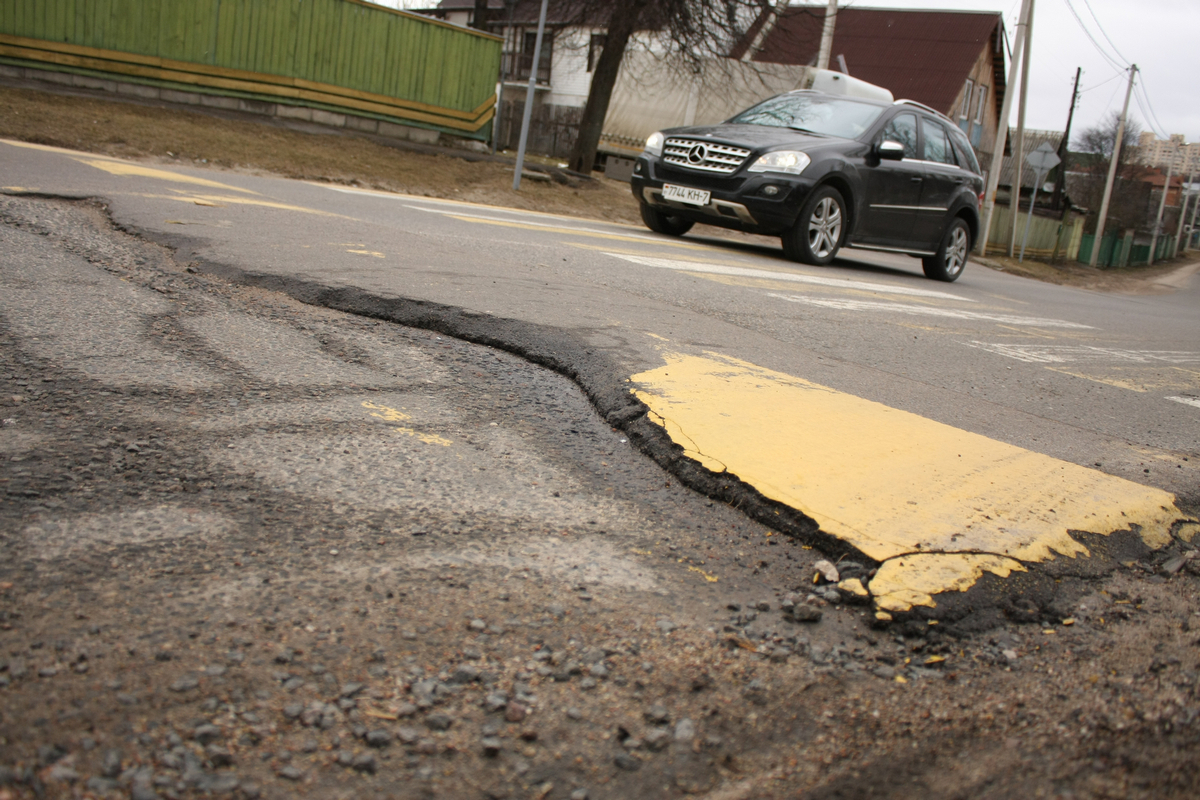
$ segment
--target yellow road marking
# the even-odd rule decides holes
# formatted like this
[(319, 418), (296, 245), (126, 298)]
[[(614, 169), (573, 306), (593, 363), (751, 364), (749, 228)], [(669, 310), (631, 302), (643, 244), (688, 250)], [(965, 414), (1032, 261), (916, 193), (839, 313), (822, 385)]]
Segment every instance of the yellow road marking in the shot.
[(380, 252), (362, 249), (349, 249), (345, 251), (354, 254), (358, 254), (367, 255), (379, 258), (385, 258), (385, 254)]
[(186, 194), (172, 195), (167, 195), (147, 193), (136, 193), (135, 196), (143, 197), (149, 199), (168, 199), (200, 205), (210, 204), (219, 205), (225, 204), (240, 205), (246, 205), (283, 210), (344, 219), (353, 219), (339, 214), (262, 199), (229, 196), (211, 195), (190, 195)]
[[(377, 405), (368, 401), (364, 401), (361, 406), (370, 410), (370, 416), (382, 419), (388, 422), (403, 422), (411, 419), (411, 415), (389, 407)], [(454, 442), (439, 435), (421, 432), (405, 426), (397, 426), (392, 428), (394, 432), (416, 438), (426, 444), (435, 444), (443, 446), (450, 446)]]
[(713, 471), (729, 471), (771, 499), (782, 502), (812, 517), (822, 528), (885, 564), (869, 587), (884, 609), (901, 611), (913, 605), (934, 605), (933, 594), (970, 587), (984, 571), (1007, 575), (1025, 563), (1089, 555), (1088, 550), (1068, 534), (1069, 529), (1106, 534), (1138, 525), (1143, 539), (1154, 548), (1169, 542), (1171, 523), (1183, 517), (1171, 494), (997, 441), (749, 363), (709, 353), (704, 356), (667, 354), (665, 366), (633, 376), (637, 395), (651, 410), (653, 419), (692, 457)]
[(96, 168), (116, 176), (124, 176), (147, 177), (167, 181), (208, 187), (257, 195), (257, 192), (201, 178), (153, 168), (127, 162), (85, 157), (75, 157), (79, 162)]
[(81, 151), (58, 147), (8, 139), (0, 139), (0, 143), (6, 144), (11, 146), (71, 156), (85, 156), (113, 160), (118, 160), (103, 156), (99, 156)]
[(719, 581), (718, 577), (695, 566), (688, 566), (689, 571), (698, 573), (704, 577), (707, 582), (714, 583)]

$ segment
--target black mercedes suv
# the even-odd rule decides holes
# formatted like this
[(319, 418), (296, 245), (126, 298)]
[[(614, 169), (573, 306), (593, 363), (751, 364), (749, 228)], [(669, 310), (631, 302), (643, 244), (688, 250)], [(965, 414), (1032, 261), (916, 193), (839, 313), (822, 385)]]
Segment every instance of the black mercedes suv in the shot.
[(842, 246), (898, 252), (921, 257), (927, 277), (952, 282), (962, 274), (974, 239), (980, 234), (979, 206), (984, 189), (980, 168), (966, 136), (946, 116), (913, 101), (888, 102), (803, 90), (772, 97), (721, 124), (670, 129), (650, 135), (633, 169), (632, 188), (646, 226), (657, 232), (679, 236), (699, 221), (753, 233), (781, 236), (785, 254), (793, 260), (816, 265), (829, 264)]

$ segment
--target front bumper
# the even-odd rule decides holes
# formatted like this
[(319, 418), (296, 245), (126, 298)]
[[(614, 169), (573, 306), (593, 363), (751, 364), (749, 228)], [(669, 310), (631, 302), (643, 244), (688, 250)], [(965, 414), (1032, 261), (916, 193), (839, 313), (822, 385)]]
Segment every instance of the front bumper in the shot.
[[(657, 159), (642, 154), (636, 161), (631, 182), (632, 193), (639, 201), (694, 221), (760, 233), (773, 234), (780, 233), (793, 225), (813, 184), (800, 177), (771, 173), (756, 173), (746, 177), (714, 177), (675, 170), (659, 170)], [(665, 182), (710, 191), (709, 204), (702, 206), (665, 199), (661, 194)], [(772, 196), (764, 193), (767, 187), (775, 187), (776, 194)]]

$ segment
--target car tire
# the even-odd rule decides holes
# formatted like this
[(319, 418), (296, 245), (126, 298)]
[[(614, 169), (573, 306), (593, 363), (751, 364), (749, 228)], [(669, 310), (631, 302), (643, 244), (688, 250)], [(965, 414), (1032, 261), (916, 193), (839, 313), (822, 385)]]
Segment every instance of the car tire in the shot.
[(938, 248), (936, 255), (923, 258), (923, 267), (925, 275), (932, 279), (947, 282), (953, 282), (961, 275), (965, 268), (971, 247), (971, 238), (968, 226), (962, 218), (958, 217), (952, 221)]
[(674, 236), (681, 236), (685, 234), (693, 227), (695, 223), (682, 217), (670, 214), (655, 208), (646, 203), (640, 203), (640, 209), (642, 218), (646, 226), (651, 230), (658, 233)]
[(835, 258), (844, 237), (846, 217), (846, 205), (841, 193), (831, 186), (822, 186), (811, 193), (793, 227), (783, 234), (782, 242), (785, 255), (791, 260), (812, 265), (827, 265)]

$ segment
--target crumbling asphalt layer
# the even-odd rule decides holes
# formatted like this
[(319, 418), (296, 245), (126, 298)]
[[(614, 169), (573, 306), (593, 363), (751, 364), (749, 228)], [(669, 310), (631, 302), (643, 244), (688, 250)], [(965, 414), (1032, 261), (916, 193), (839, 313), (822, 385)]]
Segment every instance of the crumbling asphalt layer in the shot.
[(1037, 576), (1036, 583), (982, 582), (995, 599), (970, 627), (912, 619), (878, 629), (866, 609), (835, 602), (812, 579), (817, 552), (748, 519), (733, 507), (680, 487), (566, 381), (507, 353), (424, 331), (299, 303), (286, 295), (193, 272), (170, 251), (115, 230), (95, 205), (0, 197), (0, 797), (680, 797), (1193, 797), (1198, 787), (1200, 618), (1197, 551), (1181, 541), (1162, 553), (1121, 552), (1129, 566), (1086, 576)]

